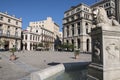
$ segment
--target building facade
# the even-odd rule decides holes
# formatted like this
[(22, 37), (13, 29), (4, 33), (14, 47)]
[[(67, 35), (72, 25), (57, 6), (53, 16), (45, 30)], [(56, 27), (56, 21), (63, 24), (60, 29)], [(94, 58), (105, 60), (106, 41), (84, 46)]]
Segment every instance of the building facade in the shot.
[(49, 45), (49, 49), (52, 49), (53, 47), (53, 43), (54, 39), (53, 35), (54, 37), (53, 32), (50, 31), (45, 29), (45, 28), (40, 27), (38, 28), (34, 28), (31, 26), (32, 27), (28, 27), (27, 29), (23, 31), (23, 50), (35, 50), (40, 43), (42, 43), (44, 46), (47, 42)]
[(55, 39), (57, 34), (59, 37), (59, 32), (60, 28), (59, 25), (54, 22), (51, 17), (47, 17), (47, 19), (45, 20), (32, 22), (29, 23), (29, 26), (33, 26), (33, 28), (36, 27), (34, 28), (39, 27), (40, 27), (50, 31), (54, 33), (54, 37)]
[(55, 23), (53, 22), (51, 17), (47, 17), (47, 20), (38, 21), (32, 22), (29, 23), (29, 27), (25, 30), (23, 32), (23, 49), (26, 50), (32, 50), (36, 49), (36, 48), (41, 42), (46, 48), (47, 46), (50, 50), (54, 50), (54, 41), (56, 37), (56, 35), (59, 35), (59, 26)]
[(69, 43), (73, 44), (74, 45), (76, 49), (81, 49), (79, 50), (83, 52), (87, 51), (90, 52), (91, 50), (91, 38), (88, 33), (89, 33), (92, 26), (92, 24), (91, 19), (92, 21), (91, 12), (91, 8), (88, 6), (84, 4), (80, 4), (71, 8), (67, 11), (65, 12), (63, 22), (63, 41), (68, 44)]
[(93, 26), (92, 13), (93, 8), (100, 6), (100, 7), (104, 7), (106, 11), (109, 18), (114, 19), (115, 19), (115, 4), (114, 0), (102, 0), (98, 2), (97, 2), (91, 6), (89, 6), (85, 4), (80, 4), (76, 6), (71, 7), (69, 10), (65, 11), (63, 21), (63, 42), (68, 44), (69, 43), (73, 44), (75, 47), (75, 49), (79, 49), (82, 52), (91, 52), (91, 36), (88, 34), (90, 33)]
[(115, 16), (117, 21), (120, 23), (120, 15), (119, 17), (120, 13), (120, 0), (115, 0), (115, 9), (116, 15)]
[(93, 5), (91, 6), (91, 10), (92, 9), (99, 6), (99, 7), (103, 7), (106, 11), (107, 14), (110, 19), (115, 19), (116, 12), (115, 14), (116, 10), (115, 12), (115, 0), (102, 0), (98, 2), (97, 2)]
[(9, 49), (14, 47), (18, 49), (21, 49), (21, 38), (22, 24), (22, 19), (20, 18), (16, 18), (14, 14), (13, 16), (9, 15), (6, 11), (5, 13), (0, 12), (0, 41), (3, 42), (3, 46), (2, 44), (1, 47), (2, 48), (6, 50), (10, 50)]

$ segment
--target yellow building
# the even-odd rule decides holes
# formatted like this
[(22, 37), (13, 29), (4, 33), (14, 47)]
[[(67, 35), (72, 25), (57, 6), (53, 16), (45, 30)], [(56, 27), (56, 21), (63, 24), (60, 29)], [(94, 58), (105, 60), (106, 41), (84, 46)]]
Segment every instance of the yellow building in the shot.
[(21, 34), (22, 20), (21, 18), (16, 18), (15, 15), (11, 16), (10, 14), (9, 16), (7, 12), (5, 13), (0, 12), (0, 42), (4, 44), (0, 44), (0, 46), (2, 49), (9, 50), (11, 48), (16, 47), (17, 49), (21, 49)]

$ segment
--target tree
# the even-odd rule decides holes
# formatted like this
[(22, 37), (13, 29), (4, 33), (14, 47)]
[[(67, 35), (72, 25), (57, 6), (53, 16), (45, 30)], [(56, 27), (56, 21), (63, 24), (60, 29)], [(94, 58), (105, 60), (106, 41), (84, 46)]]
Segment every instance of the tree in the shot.
[(48, 50), (49, 50), (50, 43), (48, 42), (47, 41), (44, 45), (47, 51)]
[(39, 47), (43, 47), (43, 43), (39, 43), (38, 46)]
[(5, 42), (1, 40), (0, 41), (0, 48), (3, 49), (4, 49)]
[(56, 38), (54, 42), (54, 46), (55, 50), (59, 50), (61, 47), (61, 42), (58, 36), (56, 34)]

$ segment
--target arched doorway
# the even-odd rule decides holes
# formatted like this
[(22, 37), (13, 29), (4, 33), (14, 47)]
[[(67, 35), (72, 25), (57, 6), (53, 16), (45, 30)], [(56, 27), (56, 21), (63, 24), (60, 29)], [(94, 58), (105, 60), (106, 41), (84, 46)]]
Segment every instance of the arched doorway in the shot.
[(30, 50), (32, 50), (32, 46), (33, 46), (31, 42), (30, 44)]
[(27, 43), (25, 43), (25, 50), (27, 50)]
[(80, 48), (80, 39), (77, 39), (77, 42), (78, 46), (77, 44), (79, 50)]
[(9, 41), (5, 41), (4, 49), (7, 50), (9, 50)]

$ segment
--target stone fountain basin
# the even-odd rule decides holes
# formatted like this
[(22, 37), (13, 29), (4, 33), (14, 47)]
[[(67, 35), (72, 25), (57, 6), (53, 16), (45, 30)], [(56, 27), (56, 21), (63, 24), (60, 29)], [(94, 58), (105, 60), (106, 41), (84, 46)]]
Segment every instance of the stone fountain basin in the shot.
[(87, 69), (87, 66), (91, 63), (89, 62), (79, 62), (75, 63), (66, 63), (60, 64), (53, 66), (50, 67), (43, 70), (31, 73), (31, 80), (44, 80), (52, 76), (53, 76), (58, 73), (64, 71), (69, 71), (81, 69), (86, 67)]

